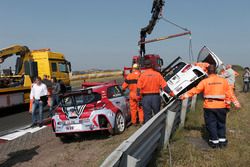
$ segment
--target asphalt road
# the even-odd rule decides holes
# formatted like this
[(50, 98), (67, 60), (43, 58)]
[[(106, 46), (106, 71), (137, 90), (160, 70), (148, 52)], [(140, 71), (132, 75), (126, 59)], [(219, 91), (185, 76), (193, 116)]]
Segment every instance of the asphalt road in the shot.
[[(8, 115), (0, 117), (0, 136), (1, 136), (17, 129), (20, 128), (31, 125), (31, 114), (27, 111), (23, 111), (19, 112), (13, 113), (10, 115)], [(45, 119), (48, 115), (48, 111), (45, 111), (44, 113), (44, 117)]]

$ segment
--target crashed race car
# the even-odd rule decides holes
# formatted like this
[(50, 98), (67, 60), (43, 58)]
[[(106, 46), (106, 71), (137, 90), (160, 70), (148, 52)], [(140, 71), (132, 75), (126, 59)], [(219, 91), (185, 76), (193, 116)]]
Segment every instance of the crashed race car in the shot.
[[(162, 71), (162, 74), (166, 81), (171, 91), (173, 91), (174, 95), (177, 97), (186, 92), (197, 85), (200, 81), (206, 77), (207, 77), (207, 73), (200, 67), (193, 64), (189, 64), (184, 62), (185, 61), (179, 61), (182, 59), (179, 57), (176, 59)], [(224, 66), (223, 62), (208, 48), (205, 45), (200, 51), (198, 55), (197, 62), (203, 62), (215, 65), (218, 72), (222, 70)], [(166, 92), (162, 91), (161, 94), (163, 101), (167, 104), (171, 102), (174, 98), (168, 95)]]
[(82, 132), (92, 131), (107, 130), (112, 134), (119, 134), (123, 132), (130, 121), (131, 117), (128, 100), (121, 90), (119, 86), (115, 83), (87, 83), (83, 85), (84, 89), (79, 90), (67, 93), (61, 98), (60, 104), (55, 111), (55, 114), (52, 118), (52, 126), (53, 130), (57, 136), (62, 136), (66, 134), (72, 134)]
[[(207, 76), (207, 74), (199, 67), (192, 64), (188, 64), (183, 61), (179, 61), (182, 59), (179, 56), (178, 58), (174, 60), (171, 64), (162, 71), (162, 74), (168, 85), (170, 89), (174, 94), (177, 97), (189, 90), (198, 84), (201, 80)], [(161, 96), (163, 100), (166, 104), (170, 103), (174, 98), (170, 96), (165, 92), (161, 90)]]

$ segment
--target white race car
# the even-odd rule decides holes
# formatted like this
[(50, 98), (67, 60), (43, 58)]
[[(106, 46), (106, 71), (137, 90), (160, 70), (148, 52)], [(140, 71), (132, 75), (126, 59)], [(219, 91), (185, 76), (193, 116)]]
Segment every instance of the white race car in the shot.
[[(202, 71), (204, 70), (198, 66), (196, 66), (192, 64), (188, 64), (182, 61), (178, 61), (182, 58), (179, 57), (178, 58), (174, 60), (171, 64), (162, 71), (162, 73), (169, 87), (174, 94), (177, 97), (194, 87), (203, 79), (207, 76), (206, 72)], [(205, 46), (200, 50), (200, 51), (198, 55), (197, 62), (204, 62), (215, 65), (218, 72), (225, 68), (224, 64), (223, 63), (210, 49)], [(172, 101), (173, 98), (166, 93), (166, 92), (162, 91), (161, 94), (163, 101), (167, 104)]]
[[(168, 85), (170, 89), (174, 94), (177, 97), (189, 90), (198, 84), (201, 80), (207, 76), (207, 74), (199, 67), (192, 64), (188, 64), (182, 61), (178, 61), (182, 58), (179, 57), (178, 58), (174, 60), (171, 64), (162, 71), (163, 76), (167, 82)], [(165, 92), (161, 90), (161, 95), (164, 102), (167, 104), (173, 100), (174, 98), (170, 96)]]

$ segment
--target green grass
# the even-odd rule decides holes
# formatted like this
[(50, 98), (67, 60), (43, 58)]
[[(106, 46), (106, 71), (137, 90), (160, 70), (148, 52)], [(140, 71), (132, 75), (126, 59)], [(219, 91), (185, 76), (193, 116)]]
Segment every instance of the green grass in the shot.
[[(177, 167), (197, 167), (195, 166), (204, 167), (209, 167), (211, 166), (222, 167), (226, 166), (231, 167), (244, 167), (249, 166), (250, 162), (250, 99), (250, 93), (242, 93), (242, 79), (239, 75), (237, 78), (236, 90), (236, 94), (243, 108), (238, 112), (233, 109), (228, 113), (227, 120), (227, 137), (229, 141), (227, 148), (223, 149), (211, 149), (202, 147), (207, 144), (204, 142), (204, 138), (206, 138), (207, 133), (204, 126), (204, 123), (202, 107), (202, 100), (197, 100), (196, 111), (191, 112), (187, 113), (187, 117), (184, 128), (177, 131), (171, 140), (170, 143), (172, 166)], [(162, 151), (160, 156), (157, 161), (158, 166), (169, 166), (169, 162), (170, 156), (168, 149)], [(237, 69), (242, 73), (242, 70), (238, 67)]]
[(75, 80), (71, 81), (71, 84), (72, 88), (80, 88), (82, 83), (82, 82), (86, 81), (84, 82), (105, 82), (112, 81), (116, 80), (118, 83), (123, 79), (122, 76), (115, 76), (111, 77), (107, 77), (101, 78), (90, 79), (82, 80), (84, 79), (80, 80)]

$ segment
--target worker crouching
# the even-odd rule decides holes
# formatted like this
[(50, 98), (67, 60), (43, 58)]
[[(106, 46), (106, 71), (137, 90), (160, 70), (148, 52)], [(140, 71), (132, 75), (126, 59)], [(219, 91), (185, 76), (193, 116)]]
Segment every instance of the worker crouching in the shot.
[(169, 93), (171, 92), (166, 82), (160, 73), (156, 71), (152, 68), (152, 64), (150, 60), (148, 59), (149, 60), (145, 60), (144, 64), (147, 69), (143, 72), (138, 80), (137, 89), (137, 94), (139, 101), (142, 97), (142, 103), (144, 114), (144, 122), (147, 122), (152, 116), (152, 111), (154, 115), (158, 113), (160, 111), (161, 103), (160, 90), (162, 89), (171, 95), (173, 95)]
[[(216, 74), (216, 70), (214, 65), (209, 65), (208, 70), (209, 77), (201, 81), (198, 85), (180, 97), (182, 99), (187, 98), (199, 93), (203, 92), (204, 100), (203, 109), (204, 107), (204, 118), (206, 127), (209, 134), (209, 138), (208, 143), (212, 148), (223, 147), (227, 146), (226, 129), (226, 117), (228, 110), (228, 106), (232, 101), (232, 91), (227, 80), (217, 75)], [(240, 107), (239, 103), (236, 107)]]
[(137, 85), (138, 79), (141, 73), (140, 73), (138, 64), (134, 64), (132, 68), (132, 73), (128, 74), (128, 75), (123, 84), (122, 85), (122, 90), (125, 91), (127, 87), (128, 88), (130, 92), (129, 93), (129, 99), (131, 115), (131, 121), (133, 125), (136, 125), (137, 123), (137, 111), (138, 113), (140, 126), (141, 125), (144, 123), (144, 115), (142, 107), (139, 103), (139, 102), (136, 95)]

